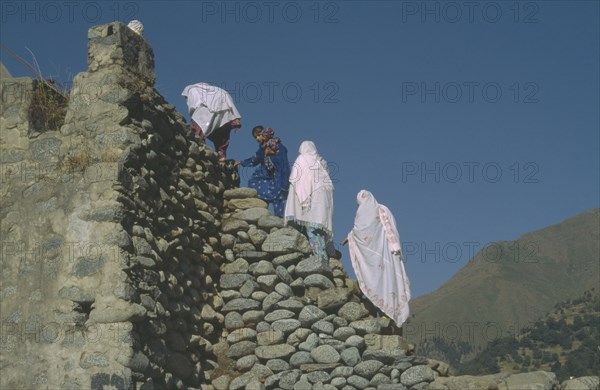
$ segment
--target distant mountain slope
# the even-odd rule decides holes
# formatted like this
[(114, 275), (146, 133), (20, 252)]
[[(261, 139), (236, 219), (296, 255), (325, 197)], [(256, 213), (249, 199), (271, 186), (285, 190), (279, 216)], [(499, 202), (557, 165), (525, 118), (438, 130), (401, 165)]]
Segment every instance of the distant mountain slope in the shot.
[(471, 359), (461, 363), (453, 362), (459, 373), (463, 375), (479, 375), (492, 374), (500, 371), (517, 373), (541, 370), (554, 372), (562, 382), (572, 376), (580, 376), (597, 375), (597, 370), (600, 365), (600, 302), (598, 294), (590, 290), (578, 299), (566, 301), (555, 305), (554, 312), (535, 322), (531, 327), (521, 334), (497, 339), (487, 344), (485, 348)]
[(528, 324), (552, 310), (556, 303), (579, 296), (585, 291), (600, 284), (600, 209), (593, 209), (577, 215), (562, 222), (524, 235), (517, 240), (496, 242), (478, 252), (470, 262), (438, 290), (415, 299), (411, 302), (411, 317), (405, 327), (405, 337), (418, 345), (426, 338), (440, 337), (448, 341), (465, 341), (480, 346), (487, 342), (512, 332), (517, 333)]

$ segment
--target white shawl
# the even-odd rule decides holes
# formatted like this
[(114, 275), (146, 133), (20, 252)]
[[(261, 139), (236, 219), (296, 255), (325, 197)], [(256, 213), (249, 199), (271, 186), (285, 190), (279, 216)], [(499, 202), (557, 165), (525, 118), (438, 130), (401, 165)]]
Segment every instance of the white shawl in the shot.
[(389, 209), (383, 205), (379, 205), (371, 193), (365, 190), (358, 192), (357, 199), (359, 206), (357, 211), (353, 230), (349, 233), (348, 238), (351, 260), (360, 288), (367, 297), (399, 326), (405, 322), (409, 315), (410, 286), (403, 264), (399, 235), (394, 218)]
[(232, 99), (228, 92), (218, 87), (205, 83), (197, 83), (197, 84), (186, 86), (182, 94), (186, 99), (190, 115), (195, 122), (199, 125), (206, 136), (210, 135), (214, 129), (216, 129), (237, 118), (241, 118), (240, 114), (236, 108)]
[(318, 154), (315, 144), (311, 141), (303, 141), (299, 149), (299, 154), (292, 168), (290, 175), (290, 186), (285, 211), (285, 217), (286, 223), (291, 220), (301, 224), (319, 227), (323, 229), (330, 239), (332, 235), (333, 193), (334, 189), (325, 160)]

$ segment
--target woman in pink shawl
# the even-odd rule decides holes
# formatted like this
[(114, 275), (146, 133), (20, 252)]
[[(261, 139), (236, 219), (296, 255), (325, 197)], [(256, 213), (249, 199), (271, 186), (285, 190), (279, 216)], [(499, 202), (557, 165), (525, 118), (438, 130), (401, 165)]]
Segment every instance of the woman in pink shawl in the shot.
[(354, 227), (342, 244), (349, 243), (349, 250), (352, 264), (360, 287), (366, 297), (378, 307), (400, 327), (406, 320), (409, 314), (409, 308), (408, 303), (411, 297), (409, 282), (404, 267), (399, 235), (393, 215), (386, 206), (378, 204), (373, 195), (369, 191), (363, 190), (357, 194), (358, 207), (355, 218)]
[(319, 154), (314, 143), (310, 141), (303, 141), (299, 149), (299, 154), (293, 166), (289, 177), (290, 185), (285, 210), (285, 218), (286, 224), (290, 222), (305, 228), (313, 254), (319, 256), (325, 261), (329, 259), (327, 247), (333, 237), (332, 230), (333, 198), (334, 187), (328, 171), (328, 164)]

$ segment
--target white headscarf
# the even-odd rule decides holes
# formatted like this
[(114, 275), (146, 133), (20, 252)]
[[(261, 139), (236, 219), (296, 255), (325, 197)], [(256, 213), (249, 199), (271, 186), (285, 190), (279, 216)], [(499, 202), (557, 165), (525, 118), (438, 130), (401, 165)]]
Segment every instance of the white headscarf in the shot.
[(192, 118), (201, 128), (206, 136), (210, 135), (214, 129), (218, 128), (235, 119), (241, 118), (240, 114), (236, 108), (232, 98), (228, 92), (218, 87), (205, 83), (199, 83), (187, 86), (182, 92), (182, 96), (186, 97), (189, 112)]
[(378, 204), (373, 195), (369, 191), (363, 190), (357, 194), (358, 209), (355, 218), (354, 227), (348, 236), (351, 261), (360, 287), (367, 297), (400, 327), (409, 316), (410, 284), (403, 265), (399, 234), (396, 227), (395, 219), (388, 208)]
[(290, 176), (290, 188), (286, 205), (285, 214), (286, 221), (292, 220), (302, 224), (323, 228), (331, 239), (332, 235), (333, 193), (334, 188), (327, 167), (327, 163), (318, 153), (315, 144), (311, 141), (303, 141), (299, 149), (299, 154), (292, 168)]
[(143, 25), (142, 24), (139, 20), (133, 20), (129, 22), (128, 27), (140, 36), (143, 35), (144, 29)]

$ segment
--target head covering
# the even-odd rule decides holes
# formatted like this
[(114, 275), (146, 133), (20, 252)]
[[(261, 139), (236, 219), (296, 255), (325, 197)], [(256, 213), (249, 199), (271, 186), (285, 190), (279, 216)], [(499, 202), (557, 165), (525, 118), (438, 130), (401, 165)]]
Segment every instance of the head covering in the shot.
[(129, 22), (127, 26), (136, 33), (141, 36), (142, 34), (143, 36), (144, 28), (142, 24), (139, 20), (133, 20)]
[(333, 192), (334, 188), (327, 167), (327, 162), (318, 154), (315, 144), (311, 141), (303, 141), (299, 149), (300, 154), (293, 165), (290, 177), (290, 187), (285, 214), (286, 221), (294, 221), (301, 224), (321, 228), (332, 238)]
[(275, 137), (270, 139), (265, 143), (265, 147), (270, 149), (276, 152), (279, 150), (279, 145), (281, 141), (279, 137)]
[(330, 187), (333, 191), (333, 186), (332, 181), (329, 175), (327, 163), (318, 153), (315, 144), (311, 141), (305, 141), (300, 145), (299, 152), (300, 154), (294, 164), (290, 178), (290, 182), (294, 184), (295, 191), (298, 198), (301, 203), (305, 202), (312, 193), (319, 187)]
[(369, 191), (361, 190), (357, 196), (358, 207), (355, 218), (354, 227), (348, 236), (351, 261), (360, 287), (363, 292), (371, 301), (400, 326), (405, 322), (409, 314), (409, 308), (408, 303), (411, 297), (409, 281), (404, 268), (401, 251), (399, 235), (393, 215), (386, 206), (378, 204), (375, 198)]
[(372, 194), (366, 190), (361, 190), (357, 195), (357, 199), (358, 207), (355, 218), (354, 227), (355, 230), (360, 232), (372, 230), (378, 223), (379, 209), (379, 205)]
[(199, 126), (207, 137), (216, 129), (232, 121), (241, 117), (229, 93), (223, 89), (206, 83), (199, 83), (186, 86), (182, 93), (186, 100), (191, 117)]
[(268, 127), (266, 128), (264, 128), (261, 132), (261, 136), (266, 140), (272, 139), (275, 133), (274, 130)]

